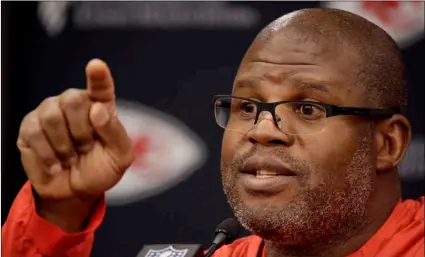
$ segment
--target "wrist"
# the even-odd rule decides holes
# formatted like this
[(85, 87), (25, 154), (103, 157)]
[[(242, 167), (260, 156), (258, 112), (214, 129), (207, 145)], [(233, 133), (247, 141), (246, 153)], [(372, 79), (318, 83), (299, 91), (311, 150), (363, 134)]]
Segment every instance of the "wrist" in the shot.
[(49, 199), (45, 199), (39, 198), (37, 194), (34, 191), (34, 195), (36, 210), (38, 215), (45, 220), (61, 228), (64, 232), (69, 233), (76, 233), (84, 230), (90, 217), (97, 205), (101, 197), (86, 199), (75, 198), (58, 200)]

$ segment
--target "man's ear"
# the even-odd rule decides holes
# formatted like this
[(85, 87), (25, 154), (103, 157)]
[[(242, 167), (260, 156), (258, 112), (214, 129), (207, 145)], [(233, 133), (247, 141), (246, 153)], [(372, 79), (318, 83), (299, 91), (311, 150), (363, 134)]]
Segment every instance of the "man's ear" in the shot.
[(376, 149), (377, 157), (376, 168), (378, 172), (383, 172), (387, 170), (391, 169), (397, 166), (403, 159), (408, 149), (411, 139), (411, 127), (409, 122), (405, 116), (401, 115), (393, 115), (392, 117), (383, 121), (379, 123), (375, 130)]
[(378, 172), (383, 172), (389, 169), (396, 167), (403, 159), (408, 149), (411, 139), (411, 127), (409, 122), (405, 116), (401, 115), (393, 115), (392, 117), (383, 121), (378, 124), (375, 131), (376, 148), (377, 157), (376, 168)]

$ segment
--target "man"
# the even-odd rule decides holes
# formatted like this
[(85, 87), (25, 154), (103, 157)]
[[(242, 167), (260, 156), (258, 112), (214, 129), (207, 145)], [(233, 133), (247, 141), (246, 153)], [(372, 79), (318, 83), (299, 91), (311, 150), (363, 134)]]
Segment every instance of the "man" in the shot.
[[(218, 249), (214, 256), (250, 257), (259, 256), (332, 256), (369, 257), (424, 256), (424, 198), (402, 201), (397, 166), (403, 159), (411, 139), (410, 123), (402, 114), (404, 107), (404, 69), (400, 53), (395, 43), (384, 31), (359, 16), (342, 11), (326, 9), (306, 9), (287, 14), (267, 26), (256, 38), (244, 56), (235, 79), (232, 96), (215, 96), (214, 107), (217, 123), (225, 129), (222, 150), (222, 178), (224, 191), (233, 210), (242, 225), (255, 234)], [(3, 254), (9, 257), (22, 256), (89, 256), (91, 249), (95, 230), (102, 221), (105, 211), (104, 192), (116, 184), (133, 160), (131, 143), (116, 115), (113, 80), (106, 64), (99, 60), (92, 60), (87, 66), (87, 90), (69, 90), (56, 97), (48, 98), (23, 119), (18, 144), (29, 180), (17, 197), (2, 232)]]

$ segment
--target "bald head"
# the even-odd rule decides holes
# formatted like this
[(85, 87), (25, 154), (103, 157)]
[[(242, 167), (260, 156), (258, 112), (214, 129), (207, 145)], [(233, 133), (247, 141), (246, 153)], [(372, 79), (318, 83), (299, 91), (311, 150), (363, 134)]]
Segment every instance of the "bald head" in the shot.
[(274, 38), (282, 36), (294, 38), (300, 44), (313, 43), (317, 49), (312, 49), (312, 54), (320, 55), (325, 51), (333, 51), (332, 56), (343, 56), (349, 59), (355, 76), (355, 84), (364, 88), (364, 105), (371, 107), (378, 107), (385, 108), (400, 107), (404, 110), (406, 103), (404, 64), (401, 53), (396, 43), (383, 29), (363, 18), (352, 13), (341, 10), (331, 9), (305, 9), (287, 14), (274, 21), (261, 31), (255, 40), (271, 44)]

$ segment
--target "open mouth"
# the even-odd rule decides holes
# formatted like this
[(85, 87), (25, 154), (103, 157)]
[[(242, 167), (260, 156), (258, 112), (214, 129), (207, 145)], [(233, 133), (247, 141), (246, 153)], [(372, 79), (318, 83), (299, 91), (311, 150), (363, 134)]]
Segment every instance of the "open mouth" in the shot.
[(288, 171), (281, 172), (283, 171), (268, 170), (264, 169), (259, 169), (257, 170), (242, 170), (241, 173), (255, 176), (259, 178), (266, 178), (280, 176), (294, 176), (296, 175), (292, 172)]
[(243, 165), (240, 170), (241, 173), (251, 175), (257, 178), (274, 178), (281, 177), (279, 178), (296, 176), (296, 173), (294, 172), (284, 163), (275, 158), (269, 157), (260, 158), (252, 158), (246, 161)]

